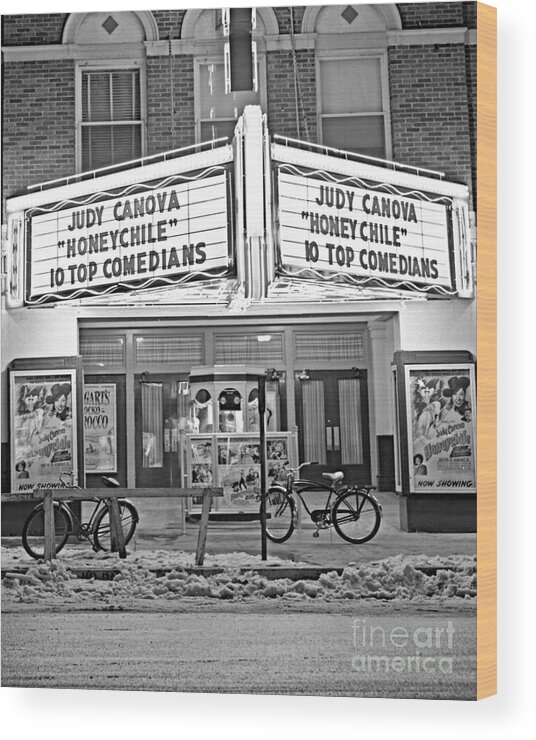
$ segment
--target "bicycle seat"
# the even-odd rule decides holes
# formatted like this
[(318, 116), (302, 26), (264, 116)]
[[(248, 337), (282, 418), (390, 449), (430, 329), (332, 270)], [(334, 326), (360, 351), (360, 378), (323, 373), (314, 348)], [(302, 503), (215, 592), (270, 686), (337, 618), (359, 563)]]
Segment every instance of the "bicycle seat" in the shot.
[(120, 487), (120, 483), (115, 478), (107, 476), (102, 476), (101, 479), (105, 486), (111, 488), (118, 488)]
[(322, 472), (322, 476), (327, 479), (334, 483), (342, 481), (344, 477), (344, 473), (340, 471), (332, 473), (326, 472)]

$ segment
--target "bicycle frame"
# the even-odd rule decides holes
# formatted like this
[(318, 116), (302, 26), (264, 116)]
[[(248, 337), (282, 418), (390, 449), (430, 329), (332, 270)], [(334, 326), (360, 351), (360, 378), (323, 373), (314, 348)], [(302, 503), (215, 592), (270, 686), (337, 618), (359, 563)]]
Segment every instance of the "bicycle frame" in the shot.
[[(67, 499), (60, 503), (60, 507), (63, 507), (69, 517), (71, 525), (71, 531), (80, 542), (83, 538), (89, 540), (93, 534), (94, 530), (94, 524), (98, 514), (103, 506), (107, 505), (104, 500), (96, 497), (88, 500), (93, 501), (96, 505), (90, 517), (88, 522), (84, 522), (76, 516), (70, 505), (72, 502)], [(69, 472), (62, 472), (59, 476), (60, 482), (68, 489), (74, 489), (79, 490), (80, 488), (76, 482), (73, 471)], [(76, 531), (74, 526), (76, 523)]]
[(97, 516), (101, 509), (107, 505), (104, 499), (94, 498), (90, 500), (96, 504), (87, 522), (83, 522), (74, 512), (69, 504), (70, 504), (70, 500), (65, 500), (60, 503), (60, 507), (63, 507), (68, 515), (72, 525), (71, 530), (72, 534), (80, 541), (84, 539), (90, 540), (94, 532), (94, 526)]
[[(309, 492), (313, 493), (320, 492), (328, 494), (326, 502), (323, 508), (324, 515), (331, 511), (340, 496), (348, 491), (350, 487), (346, 484), (337, 486), (336, 481), (329, 484), (295, 477), (295, 470), (288, 470), (286, 478), (286, 486), (276, 483), (273, 487), (279, 485), (285, 490), (286, 494), (292, 496), (295, 494), (299, 499), (310, 519), (314, 521), (312, 511), (308, 506), (303, 496), (304, 493)], [(306, 464), (308, 463), (302, 463), (297, 470)]]

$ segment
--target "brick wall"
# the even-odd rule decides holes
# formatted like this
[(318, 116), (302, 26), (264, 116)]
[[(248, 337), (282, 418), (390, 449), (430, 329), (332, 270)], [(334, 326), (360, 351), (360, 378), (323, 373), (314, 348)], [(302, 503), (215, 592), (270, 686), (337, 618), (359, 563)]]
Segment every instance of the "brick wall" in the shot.
[[(301, 119), (301, 129), (298, 133), (296, 118), (296, 103), (293, 61), (291, 51), (274, 51), (267, 54), (268, 116), (268, 123), (271, 133), (292, 137), (298, 137), (305, 140), (306, 136), (301, 107), (299, 108)], [(316, 111), (316, 88), (314, 55), (312, 51), (300, 50), (296, 53), (302, 99), (311, 141), (316, 142), (317, 138)]]
[(464, 2), (463, 5), (464, 26), (471, 29), (476, 29), (477, 23), (476, 12), (476, 2)]
[(158, 29), (159, 39), (166, 40), (170, 38), (175, 39), (179, 39), (181, 34), (182, 24), (186, 11), (187, 10), (165, 10), (161, 11), (153, 10), (152, 14), (156, 22)]
[(469, 129), (470, 137), (470, 144), (472, 171), (473, 199), (476, 204), (477, 190), (476, 191), (477, 182), (476, 152), (477, 116), (477, 50), (476, 46), (467, 46), (465, 51), (467, 76), (468, 102)]
[(6, 196), (23, 192), (28, 185), (73, 174), (75, 170), (75, 110), (74, 65), (71, 60), (22, 62), (3, 64), (3, 190)]
[[(290, 8), (286, 7), (273, 7), (279, 26), (279, 34), (290, 34), (291, 20)], [(293, 33), (300, 33), (303, 17), (305, 10), (305, 6), (292, 6), (294, 25), (293, 23)]]
[(427, 2), (425, 3), (398, 3), (397, 5), (401, 18), (403, 29), (418, 28), (464, 27), (464, 14), (463, 7), (464, 3), (458, 2)]
[(2, 45), (7, 46), (61, 44), (64, 25), (68, 15), (63, 13), (47, 14), (2, 15)]
[(175, 115), (175, 126), (173, 131), (171, 112), (172, 98), (170, 94), (170, 64), (169, 57), (151, 57), (147, 59), (147, 110), (148, 154), (154, 154), (159, 152), (190, 145), (195, 143), (193, 57), (189, 55), (173, 56), (172, 69)]
[(400, 162), (442, 171), (451, 179), (471, 185), (471, 156), (469, 138), (469, 117), (466, 78), (465, 47), (461, 45), (437, 45), (394, 47), (388, 49), (393, 147), (393, 159)]

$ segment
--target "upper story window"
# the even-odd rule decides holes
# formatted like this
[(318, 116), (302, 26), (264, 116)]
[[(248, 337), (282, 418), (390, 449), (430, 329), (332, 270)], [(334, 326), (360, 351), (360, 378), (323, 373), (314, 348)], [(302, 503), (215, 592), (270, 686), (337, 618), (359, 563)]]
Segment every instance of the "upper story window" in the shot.
[(140, 69), (113, 69), (111, 70), (81, 70), (81, 109), (80, 136), (81, 170), (86, 171), (142, 157), (143, 123), (141, 111)]
[(265, 36), (277, 36), (278, 27), (274, 12), (271, 8), (259, 8), (256, 14), (256, 27), (253, 32), (253, 39), (257, 44), (257, 65), (258, 91), (225, 92), (224, 54), (223, 50), (225, 41), (221, 19), (221, 10), (188, 10), (182, 23), (181, 40), (192, 44), (194, 56), (194, 89), (196, 142), (205, 141), (225, 136), (232, 138), (237, 120), (247, 105), (259, 105), (266, 111), (266, 71)]
[(146, 44), (158, 39), (157, 25), (149, 12), (114, 12), (72, 13), (66, 21), (62, 41), (74, 49), (77, 61), (76, 70), (76, 138), (78, 171), (97, 169), (141, 157), (145, 154), (146, 95), (145, 90)]
[(303, 14), (302, 34), (315, 34), (318, 142), (331, 147), (379, 158), (391, 158), (391, 144), (388, 71), (387, 58), (388, 32), (402, 28), (399, 13), (395, 4), (308, 6)]
[(225, 93), (224, 66), (222, 57), (213, 60), (207, 59), (198, 60), (197, 71), (197, 132), (197, 141), (205, 141), (225, 136), (232, 138), (238, 117), (241, 115), (246, 105), (262, 105), (260, 92), (246, 91)]
[(357, 152), (371, 157), (386, 158), (389, 154), (389, 133), (388, 102), (386, 78), (386, 61), (383, 56), (320, 57), (318, 64), (319, 110), (319, 129), (322, 143), (335, 148)]

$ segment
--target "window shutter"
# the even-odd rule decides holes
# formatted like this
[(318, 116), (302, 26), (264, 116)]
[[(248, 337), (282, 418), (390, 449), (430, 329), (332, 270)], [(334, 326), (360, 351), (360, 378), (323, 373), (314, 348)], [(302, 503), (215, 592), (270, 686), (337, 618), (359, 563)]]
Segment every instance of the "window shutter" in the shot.
[(83, 71), (82, 76), (82, 115), (81, 138), (82, 170), (98, 169), (114, 164), (138, 158), (142, 155), (142, 133), (140, 89), (140, 70), (118, 70), (116, 71)]

